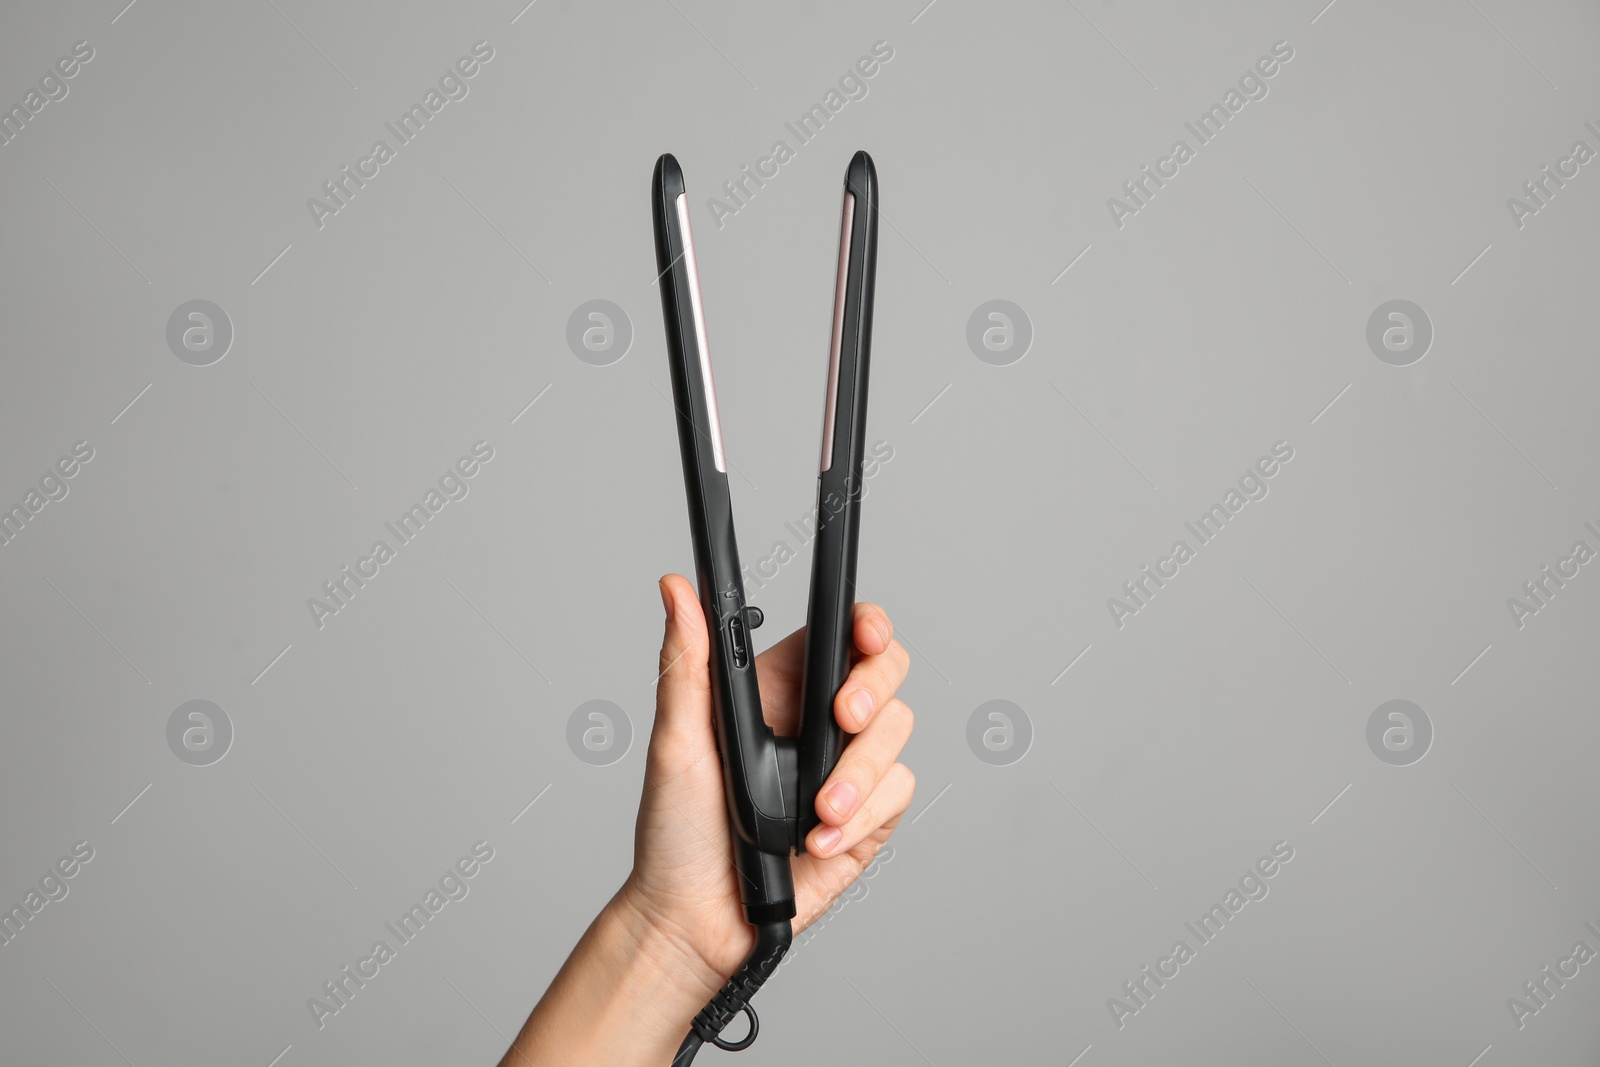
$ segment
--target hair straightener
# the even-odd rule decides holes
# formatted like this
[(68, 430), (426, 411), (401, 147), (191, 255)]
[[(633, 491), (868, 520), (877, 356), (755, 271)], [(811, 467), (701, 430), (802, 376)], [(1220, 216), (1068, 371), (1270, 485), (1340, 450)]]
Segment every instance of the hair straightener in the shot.
[[(748, 1048), (756, 1038), (758, 1022), (749, 1002), (791, 945), (795, 902), (789, 855), (803, 849), (806, 835), (818, 822), (815, 798), (837, 762), (844, 740), (832, 706), (852, 662), (854, 598), (878, 220), (876, 172), (869, 155), (859, 151), (849, 163), (845, 183), (817, 495), (816, 524), (798, 737), (778, 737), (763, 719), (751, 632), (762, 623), (762, 612), (745, 601), (714, 382), (684, 180), (675, 157), (664, 153), (656, 164), (651, 188), (657, 263), (700, 601), (709, 627), (713, 715), (723, 769), (730, 833), (745, 919), (756, 928), (757, 944), (742, 966), (696, 1018), (673, 1063), (684, 1067), (706, 1041), (731, 1052)], [(749, 1018), (749, 1032), (737, 1041), (724, 1041), (720, 1032), (741, 1012)]]

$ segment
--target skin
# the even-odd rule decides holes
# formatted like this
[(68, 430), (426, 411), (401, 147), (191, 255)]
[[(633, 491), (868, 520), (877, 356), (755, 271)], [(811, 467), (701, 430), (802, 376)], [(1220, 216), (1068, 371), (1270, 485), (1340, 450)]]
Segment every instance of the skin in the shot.
[[(754, 944), (754, 933), (743, 919), (731, 854), (721, 770), (712, 722), (708, 632), (697, 594), (686, 578), (668, 574), (660, 583), (666, 620), (655, 716), (635, 837), (634, 866), (628, 878), (580, 940), (501, 1062), (501, 1067), (555, 1064), (662, 1065), (670, 1063), (694, 1016), (737, 969)], [(791, 858), (796, 892), (795, 934), (820, 917), (871, 862), (911, 803), (915, 777), (897, 758), (912, 733), (912, 712), (894, 696), (910, 666), (885, 612), (871, 603), (856, 605), (853, 636), (859, 655), (835, 702), (835, 718), (851, 737), (817, 801), (818, 825), (807, 838), (808, 854)], [(764, 718), (781, 736), (797, 733), (805, 632), (799, 629), (756, 658)]]

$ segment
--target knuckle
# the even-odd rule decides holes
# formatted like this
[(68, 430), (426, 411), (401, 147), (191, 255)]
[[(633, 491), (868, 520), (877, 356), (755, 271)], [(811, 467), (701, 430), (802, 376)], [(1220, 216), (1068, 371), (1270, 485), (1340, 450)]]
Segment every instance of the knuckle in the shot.
[(858, 795), (865, 795), (867, 788), (870, 784), (866, 779), (870, 771), (864, 764), (864, 757), (858, 750), (858, 745), (851, 745), (846, 747), (823, 790), (824, 794), (828, 793), (837, 782), (849, 782), (857, 787)]
[(868, 678), (871, 687), (881, 704), (891, 697), (897, 687), (892, 669), (889, 665), (881, 662), (874, 662), (869, 669)]
[(882, 817), (880, 813), (881, 799), (874, 794), (868, 796), (849, 823), (849, 830), (846, 836), (851, 839), (852, 845), (858, 842), (882, 822)]
[(914, 726), (914, 713), (910, 706), (897, 699), (890, 699), (879, 714), (885, 716), (896, 734), (909, 734)]

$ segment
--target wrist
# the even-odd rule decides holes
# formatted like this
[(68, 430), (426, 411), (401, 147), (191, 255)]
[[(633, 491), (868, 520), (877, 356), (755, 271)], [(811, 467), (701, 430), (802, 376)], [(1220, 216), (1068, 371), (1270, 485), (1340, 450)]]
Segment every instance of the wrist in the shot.
[(720, 989), (728, 977), (709, 961), (704, 950), (682, 926), (668, 917), (664, 910), (655, 905), (631, 877), (606, 905), (603, 914), (632, 946), (642, 973), (660, 981), (677, 984), (693, 1004), (690, 1018)]
[(502, 1066), (556, 1063), (602, 1067), (650, 1067), (670, 1061), (697, 1013), (723, 985), (722, 978), (640, 900), (636, 890), (624, 886), (600, 912), (542, 998), (502, 1062)]

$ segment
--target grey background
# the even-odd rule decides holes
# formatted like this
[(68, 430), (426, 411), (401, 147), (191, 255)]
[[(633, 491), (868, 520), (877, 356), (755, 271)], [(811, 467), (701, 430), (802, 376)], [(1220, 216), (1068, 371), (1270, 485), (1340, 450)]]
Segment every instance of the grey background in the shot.
[[(1598, 523), (1592, 249), (1600, 197), (1590, 165), (1520, 230), (1504, 203), (1600, 119), (1594, 5), (1480, 0), (1183, 3), (718, 5), (697, 1), (420, 4), (118, 0), (9, 9), (0, 38), (0, 99), (10, 106), (78, 39), (96, 56), (0, 155), (0, 313), (6, 326), (0, 496), (8, 507), (80, 439), (96, 456), (0, 555), (5, 668), (0, 824), (7, 907), (80, 839), (96, 856), (0, 955), (0, 1058), (9, 1064), (492, 1063), (589, 920), (627, 872), (661, 623), (654, 578), (691, 565), (654, 277), (647, 186), (656, 154), (676, 152), (688, 178), (742, 544), (753, 563), (811, 507), (842, 170), (857, 147), (875, 154), (885, 197), (870, 434), (895, 448), (867, 499), (860, 580), (914, 649), (916, 802), (887, 862), (762, 994), (763, 1037), (740, 1063), (965, 1063), (1582, 1064), (1600, 1053), (1593, 965), (1518, 1030), (1505, 1001), (1599, 923), (1594, 700), (1600, 580), (1589, 566), (1519, 630), (1505, 601)], [(480, 839), (496, 857), (401, 956), (319, 1032), (305, 1003)], [(305, 204), (481, 38), (496, 50), (469, 89), (319, 231)], [(1271, 887), (1119, 1031), (1106, 1004), (1279, 840), (1296, 850)], [(321, 631), (305, 604), (481, 438), (496, 458)], [(1280, 39), (1295, 55), (1215, 141), (1119, 230), (1105, 204)], [(1121, 630), (1105, 604), (1280, 439), (1296, 457)], [(704, 199), (760, 156), (879, 39), (895, 57), (745, 208), (717, 229)], [(1381, 363), (1364, 340), (1374, 307), (1414, 300), (1433, 321), (1432, 351), (1407, 368)], [(194, 368), (167, 349), (167, 316), (195, 298), (221, 305), (235, 332), (225, 359)], [(1426, 759), (1391, 767), (1367, 747), (1367, 718), (1389, 699), (1414, 700), (1434, 725)], [(1024, 360), (992, 367), (967, 349), (967, 317), (994, 298), (1022, 306), (1035, 334)], [(623, 307), (635, 335), (624, 359), (593, 367), (566, 347), (568, 315), (594, 298)], [(196, 698), (222, 706), (234, 730), (225, 759), (194, 767), (167, 748), (168, 716)], [(968, 716), (991, 699), (1024, 708), (1034, 735), (1025, 759), (994, 767), (968, 749)], [(567, 717), (590, 699), (621, 706), (635, 733), (622, 759), (596, 767), (567, 748)], [(768, 613), (768, 642), (803, 619), (808, 555), (750, 594)]]

